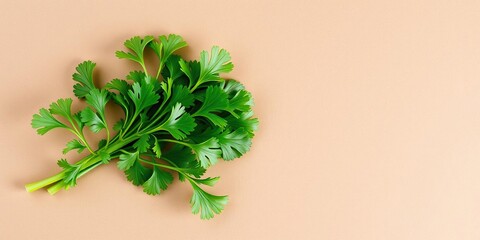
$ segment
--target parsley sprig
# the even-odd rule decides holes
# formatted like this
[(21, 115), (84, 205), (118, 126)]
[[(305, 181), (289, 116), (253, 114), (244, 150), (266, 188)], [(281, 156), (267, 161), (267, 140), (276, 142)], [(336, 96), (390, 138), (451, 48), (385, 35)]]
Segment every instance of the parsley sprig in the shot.
[[(54, 176), (25, 185), (28, 192), (44, 188), (51, 194), (75, 186), (79, 178), (98, 167), (118, 158), (117, 167), (125, 173), (127, 180), (136, 186), (142, 186), (144, 192), (150, 195), (156, 195), (166, 190), (174, 180), (175, 173), (182, 182), (186, 181), (192, 186), (193, 194), (190, 203), (194, 214), (200, 213), (201, 219), (209, 219), (222, 211), (228, 200), (228, 196), (218, 196), (206, 192), (202, 186), (214, 186), (220, 177), (202, 177), (207, 169), (217, 163), (218, 159), (232, 160), (241, 156), (249, 151), (254, 133), (258, 125), (258, 120), (254, 118), (252, 108), (253, 102), (251, 94), (237, 81), (224, 79), (220, 74), (232, 72), (233, 66), (229, 52), (214, 45), (210, 52), (201, 51), (199, 61), (188, 61), (174, 53), (188, 44), (178, 35), (171, 34), (156, 38), (152, 36), (140, 37), (136, 36), (124, 42), (127, 51), (117, 51), (116, 56), (121, 59), (128, 59), (139, 64), (142, 70), (133, 70), (123, 79), (113, 79), (101, 88), (94, 84), (94, 70), (97, 65), (90, 60), (80, 63), (72, 77), (75, 82), (73, 91), (76, 97), (86, 102), (87, 107), (77, 112), (72, 112), (72, 98), (60, 99), (50, 105), (49, 109), (43, 108), (33, 116), (32, 127), (36, 129), (38, 134), (43, 135), (53, 129), (64, 129), (73, 134), (74, 138), (66, 144), (63, 154), (75, 150), (80, 153), (88, 149), (89, 155), (74, 163), (62, 158), (57, 163), (63, 170)], [(107, 120), (106, 108), (109, 102), (119, 105), (125, 114), (110, 127)], [(158, 58), (157, 70), (153, 75), (147, 72), (146, 61), (143, 54), (151, 49)], [(88, 130), (94, 133), (103, 134), (104, 138), (96, 144), (90, 143), (83, 133)]]

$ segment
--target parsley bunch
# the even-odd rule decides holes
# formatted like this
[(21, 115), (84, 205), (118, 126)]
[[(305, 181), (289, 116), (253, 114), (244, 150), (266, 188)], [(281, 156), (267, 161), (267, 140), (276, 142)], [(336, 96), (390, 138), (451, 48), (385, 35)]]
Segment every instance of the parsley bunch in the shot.
[[(180, 181), (191, 183), (193, 194), (190, 203), (194, 214), (200, 213), (201, 219), (209, 219), (222, 211), (228, 200), (227, 196), (216, 196), (205, 191), (202, 186), (212, 186), (218, 181), (219, 177), (202, 178), (207, 168), (217, 163), (218, 159), (232, 160), (241, 156), (250, 149), (251, 141), (259, 121), (253, 117), (252, 96), (239, 82), (222, 78), (219, 74), (231, 72), (233, 68), (229, 52), (214, 45), (210, 52), (201, 51), (199, 61), (186, 61), (174, 52), (188, 45), (179, 35), (172, 35), (156, 37), (148, 36), (142, 38), (137, 36), (125, 41), (124, 45), (129, 51), (117, 51), (116, 56), (121, 59), (128, 59), (141, 65), (142, 71), (131, 71), (124, 79), (113, 79), (100, 89), (93, 82), (93, 72), (96, 64), (90, 61), (81, 62), (73, 75), (75, 96), (89, 104), (82, 110), (73, 114), (71, 108), (73, 100), (69, 98), (59, 99), (51, 104), (48, 110), (43, 108), (33, 116), (32, 127), (36, 129), (38, 134), (42, 135), (56, 128), (64, 129), (73, 134), (75, 138), (67, 143), (63, 153), (75, 150), (79, 152), (88, 151), (89, 155), (74, 163), (62, 159), (57, 162), (63, 170), (59, 173), (43, 180), (25, 185), (28, 192), (47, 187), (50, 194), (75, 186), (78, 179), (95, 168), (118, 158), (117, 167), (125, 173), (127, 179), (134, 185), (143, 187), (143, 191), (150, 195), (156, 195), (167, 189), (174, 179), (173, 174), (177, 174)], [(110, 102), (119, 105), (125, 115), (112, 126), (107, 124), (106, 105)], [(152, 75), (147, 71), (144, 53), (150, 48), (159, 59), (157, 71)], [(84, 129), (103, 134), (104, 138), (95, 145), (86, 140), (84, 133)]]

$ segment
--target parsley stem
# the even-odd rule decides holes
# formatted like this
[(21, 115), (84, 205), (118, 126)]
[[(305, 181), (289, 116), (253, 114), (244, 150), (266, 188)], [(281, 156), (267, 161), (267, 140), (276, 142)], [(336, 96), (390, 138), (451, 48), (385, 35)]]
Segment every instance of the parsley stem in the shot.
[(180, 144), (185, 146), (190, 147), (191, 145), (187, 143), (179, 141), (172, 139), (160, 139), (157, 141), (170, 142)]
[[(63, 179), (65, 175), (65, 171), (61, 171), (61, 172), (57, 174), (39, 181), (26, 184), (25, 187), (27, 191), (32, 192), (57, 182), (59, 181), (62, 182), (61, 180)], [(76, 164), (84, 164), (84, 163), (89, 161), (94, 155), (90, 155), (78, 161)]]
[(120, 133), (122, 133), (124, 128), (125, 128), (126, 125), (128, 120), (129, 114), (129, 112), (128, 107), (126, 107), (124, 108), (125, 112), (125, 119), (122, 125), (122, 130), (121, 128)]
[(71, 124), (73, 128), (74, 129), (68, 128), (67, 128), (68, 130), (78, 137), (87, 148), (90, 152), (90, 153), (94, 154), (94, 152), (93, 150), (88, 143), (85, 138), (82, 131), (79, 131), (76, 127), (71, 118), (68, 118), (68, 119)]
[(52, 186), (47, 189), (47, 190), (50, 195), (54, 195), (55, 194), (59, 191), (64, 188), (66, 188), (65, 182), (61, 181), (58, 182)]
[(135, 120), (138, 115), (138, 113), (135, 113), (131, 119), (129, 123), (125, 129), (126, 130), (122, 131), (122, 133), (120, 137), (123, 138), (128, 131), (131, 126)]
[(64, 171), (50, 177), (36, 182), (30, 183), (25, 185), (25, 187), (28, 192), (32, 192), (49, 185), (59, 181), (62, 180), (65, 175)]
[(160, 62), (158, 70), (156, 75), (156, 79), (159, 80), (159, 78), (161, 71), (163, 67), (163, 63), (164, 64), (162, 60), (160, 60)]
[[(164, 115), (163, 113), (159, 116), (158, 117), (156, 116), (159, 111), (157, 109), (157, 111), (152, 118), (155, 119), (146, 127), (144, 128), (147, 129), (151, 127), (153, 125)], [(148, 131), (148, 133), (154, 132), (160, 130), (162, 126), (162, 125), (156, 128), (151, 131)], [(163, 107), (163, 104), (162, 105)]]
[[(91, 155), (87, 158), (86, 159), (82, 159), (82, 163), (78, 162), (77, 164), (82, 164), (81, 171), (79, 175), (78, 174), (77, 179), (79, 178), (88, 172), (101, 165), (102, 165), (102, 162), (100, 157), (97, 153), (97, 155)], [(108, 152), (113, 154), (110, 158), (115, 159), (113, 158), (118, 158), (118, 154), (114, 154), (115, 152), (127, 145), (136, 139), (135, 135), (128, 137), (121, 142), (113, 142), (108, 149), (107, 147), (106, 150)], [(48, 192), (52, 195), (56, 193), (67, 185), (64, 183), (66, 182), (60, 181), (55, 184), (47, 189)]]
[[(189, 180), (190, 184), (195, 188), (195, 187), (200, 188), (198, 185), (198, 184), (194, 179), (184, 172), (179, 168), (173, 167), (167, 165), (154, 163), (143, 159), (141, 159), (139, 160), (145, 163), (160, 167), (176, 171), (177, 172)], [(170, 162), (169, 160), (168, 162)]]
[(105, 147), (107, 148), (110, 142), (110, 132), (108, 126), (106, 126), (105, 130), (106, 128), (107, 137), (107, 141)]
[[(55, 184), (47, 189), (47, 190), (49, 193), (49, 194), (53, 195), (62, 189), (65, 188), (66, 185), (64, 181), (60, 181)], [(81, 171), (77, 177), (77, 179), (84, 175), (95, 168), (96, 167), (102, 164), (101, 160), (100, 162), (96, 162), (96, 163), (88, 167)]]
[(178, 165), (177, 165), (172, 161), (164, 157), (162, 159), (164, 160), (173, 166), (178, 168)]
[(168, 169), (184, 173), (178, 168), (162, 164), (157, 163), (150, 161), (140, 158), (139, 157), (139, 161), (152, 165)]
[[(167, 169), (169, 169), (177, 172), (182, 175), (186, 178), (193, 184), (193, 182), (196, 186), (198, 184), (194, 183), (194, 179), (184, 172), (181, 168), (169, 166), (164, 164), (161, 164), (153, 162), (140, 158), (139, 157), (139, 161), (152, 165)], [(167, 159), (162, 158), (171, 164), (176, 166), (174, 163)]]
[[(161, 104), (157, 109), (156, 111), (151, 118), (153, 121), (144, 128), (147, 129), (149, 128), (157, 122), (167, 111), (166, 112), (163, 108), (165, 104), (168, 100), (169, 99), (171, 94), (169, 92), (164, 100), (163, 98), (163, 100)], [(168, 88), (169, 88), (168, 92), (172, 91), (171, 90), (170, 88), (171, 86), (169, 84)], [(158, 116), (156, 115), (161, 114)]]
[[(26, 184), (25, 187), (27, 191), (32, 192), (45, 187), (49, 185), (54, 184), (49, 191), (51, 194), (58, 192), (61, 188), (65, 187), (65, 183), (62, 181), (65, 176), (65, 171), (61, 171), (61, 172), (57, 174), (39, 181)], [(99, 155), (94, 152), (92, 154), (82, 159), (74, 164), (82, 165), (82, 170), (81, 170), (84, 174), (80, 173), (79, 177), (98, 166), (101, 165), (101, 159)], [(119, 149), (133, 141), (134, 141), (136, 136), (128, 137), (124, 141), (120, 142), (113, 141), (108, 148), (105, 148), (106, 151), (112, 154), (112, 158), (118, 157), (118, 155), (113, 154)], [(72, 128), (68, 130), (73, 131)], [(112, 139), (115, 140), (117, 136)], [(88, 171), (85, 170), (88, 169)]]
[(146, 75), (148, 76), (148, 73), (144, 62), (143, 61), (140, 63)]
[(201, 80), (199, 79), (193, 87), (193, 88), (190, 89), (190, 92), (193, 93), (196, 89), (198, 87), (202, 84)]

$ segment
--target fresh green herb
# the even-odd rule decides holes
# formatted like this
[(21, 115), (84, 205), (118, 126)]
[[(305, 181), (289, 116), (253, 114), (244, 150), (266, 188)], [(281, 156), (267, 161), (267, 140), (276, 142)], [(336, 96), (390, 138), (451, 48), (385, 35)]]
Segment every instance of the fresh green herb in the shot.
[[(248, 152), (259, 121), (253, 117), (252, 107), (253, 103), (251, 94), (239, 82), (222, 78), (219, 74), (231, 72), (233, 67), (229, 53), (225, 50), (215, 46), (209, 52), (201, 51), (199, 62), (185, 60), (174, 52), (188, 45), (180, 36), (171, 34), (157, 38), (147, 36), (142, 38), (137, 36), (125, 41), (124, 45), (129, 51), (117, 51), (116, 56), (121, 59), (128, 59), (139, 64), (142, 70), (131, 71), (124, 79), (113, 79), (101, 88), (95, 86), (93, 78), (96, 64), (90, 61), (81, 62), (73, 75), (75, 96), (86, 102), (88, 106), (79, 112), (72, 113), (72, 98), (60, 99), (50, 105), (49, 109), (43, 108), (33, 116), (32, 127), (36, 129), (38, 134), (43, 135), (53, 129), (62, 128), (72, 133), (75, 138), (67, 143), (63, 153), (75, 150), (80, 153), (86, 149), (90, 154), (73, 164), (62, 158), (57, 164), (63, 169), (60, 173), (43, 180), (26, 185), (26, 190), (30, 192), (46, 187), (51, 195), (62, 189), (68, 189), (76, 185), (79, 178), (103, 164), (108, 164), (114, 159), (118, 159), (117, 166), (135, 186), (142, 186), (144, 192), (150, 195), (156, 195), (167, 189), (174, 179), (173, 174), (177, 174), (180, 181), (190, 183), (193, 189), (193, 195), (190, 201), (193, 214), (200, 213), (201, 219), (209, 219), (222, 211), (228, 200), (228, 196), (216, 196), (205, 191), (202, 186), (212, 186), (218, 181), (219, 177), (202, 178), (207, 168), (215, 164), (219, 158), (230, 160), (237, 158)], [(106, 107), (109, 102), (119, 105), (125, 115), (110, 127), (107, 120)], [(144, 55), (150, 48), (159, 59), (156, 74), (150, 75), (147, 71)], [(84, 134), (85, 129), (101, 134), (106, 137), (96, 144), (89, 143)]]

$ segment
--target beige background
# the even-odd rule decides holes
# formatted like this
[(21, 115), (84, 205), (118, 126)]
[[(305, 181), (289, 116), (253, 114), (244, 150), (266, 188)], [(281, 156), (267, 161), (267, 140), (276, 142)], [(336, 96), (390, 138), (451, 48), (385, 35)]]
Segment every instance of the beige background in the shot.
[[(480, 1), (305, 1), (50, 1), (2, 1), (0, 8), (1, 49), (0, 70), (0, 239), (436, 239), (480, 239)], [(182, 52), (191, 58), (216, 43), (230, 51), (236, 68), (229, 76), (242, 81), (253, 94), (256, 101), (255, 112), (262, 122), (252, 150), (241, 159), (230, 163), (220, 162), (208, 174), (221, 175), (223, 180), (212, 191), (219, 194), (229, 194), (231, 201), (223, 213), (209, 222), (191, 214), (188, 202), (191, 192), (189, 186), (177, 182), (159, 197), (148, 196), (125, 180), (123, 174), (112, 165), (102, 167), (80, 180), (76, 188), (53, 197), (42, 191), (31, 194), (24, 191), (23, 184), (55, 173), (58, 169), (55, 163), (70, 136), (60, 130), (41, 137), (30, 126), (31, 115), (58, 98), (73, 97), (71, 75), (77, 63), (88, 58), (98, 63), (98, 76), (104, 81), (125, 75), (131, 65), (115, 58), (114, 51), (122, 48), (122, 42), (133, 35), (162, 34), (175, 33), (182, 35), (191, 46)], [(75, 153), (68, 158), (76, 160)]]

